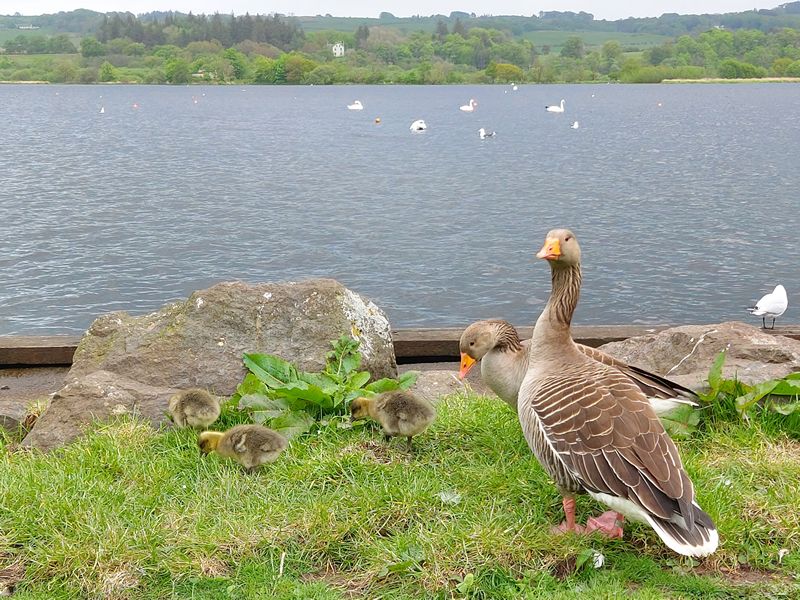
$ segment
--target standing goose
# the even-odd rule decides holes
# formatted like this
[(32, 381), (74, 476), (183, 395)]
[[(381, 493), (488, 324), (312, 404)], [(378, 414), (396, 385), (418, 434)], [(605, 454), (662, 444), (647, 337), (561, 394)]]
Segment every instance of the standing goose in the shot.
[[(459, 377), (463, 380), (477, 362), (481, 361), (481, 377), (493, 392), (516, 411), (519, 388), (528, 368), (530, 340), (522, 341), (512, 324), (503, 320), (493, 319), (474, 322), (465, 329), (460, 339), (461, 359)], [(592, 347), (576, 344), (577, 350), (597, 361), (615, 368), (634, 382), (647, 397), (656, 414), (663, 415), (683, 404), (695, 406), (697, 396), (693, 391), (670, 380), (626, 363)]]
[(690, 556), (704, 556), (714, 552), (718, 544), (718, 534), (710, 517), (696, 503), (692, 483), (682, 465), (677, 449), (642, 392), (629, 378), (612, 367), (592, 359), (580, 351), (571, 337), (570, 323), (579, 298), (581, 283), (580, 248), (573, 234), (568, 229), (551, 230), (537, 257), (549, 260), (552, 273), (552, 291), (546, 306), (536, 323), (530, 345), (529, 366), (519, 391), (518, 413), (525, 437), (534, 454), (557, 485), (562, 495), (566, 521), (559, 527), (560, 531), (584, 531), (575, 521), (575, 494), (585, 492), (613, 509), (598, 518), (589, 519), (587, 531), (599, 530), (612, 537), (621, 537), (621, 515), (649, 524), (667, 546), (677, 553)]

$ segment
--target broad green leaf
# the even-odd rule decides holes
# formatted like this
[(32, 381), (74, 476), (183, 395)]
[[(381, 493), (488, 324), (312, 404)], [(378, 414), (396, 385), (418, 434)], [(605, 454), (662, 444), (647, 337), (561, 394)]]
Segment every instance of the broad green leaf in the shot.
[(267, 418), (273, 418), (283, 413), (288, 408), (288, 404), (285, 399), (276, 396), (271, 397), (261, 394), (251, 394), (242, 397), (239, 402), (239, 409), (252, 409), (260, 413)]
[(735, 402), (737, 408), (741, 414), (745, 414), (760, 400), (774, 389), (779, 382), (776, 380), (769, 380), (755, 385), (748, 393), (736, 398)]
[(299, 381), (275, 391), (275, 393), (283, 397), (303, 400), (310, 404), (319, 405), (324, 405), (330, 399), (330, 395), (326, 393), (317, 386)]
[(319, 388), (326, 394), (332, 395), (338, 388), (338, 384), (327, 375), (323, 373), (316, 373), (300, 372), (299, 375), (300, 380)]
[(700, 420), (700, 412), (688, 405), (682, 405), (661, 416), (661, 421), (665, 429), (670, 436), (674, 438), (689, 438), (696, 430)]
[(259, 355), (244, 354), (243, 361), (246, 367), (261, 381), (269, 388), (275, 388), (283, 386), (285, 382), (278, 379), (261, 366), (252, 358)]
[(790, 415), (796, 412), (800, 412), (800, 401), (790, 402), (780, 402), (770, 401), (770, 407), (773, 411), (786, 416)]
[(800, 380), (784, 378), (783, 380), (778, 380), (778, 381), (775, 387), (771, 392), (771, 394), (776, 395), (791, 396), (800, 395)]
[(349, 387), (352, 389), (360, 389), (364, 387), (369, 380), (371, 376), (369, 372), (365, 371), (361, 371), (356, 373), (351, 376), (349, 383)]
[(268, 389), (263, 382), (258, 379), (253, 373), (247, 373), (241, 383), (237, 387), (236, 392), (232, 395), (231, 400), (234, 404), (238, 403), (239, 399), (243, 396), (250, 394), (266, 394)]
[(400, 386), (397, 380), (389, 378), (383, 378), (372, 382), (365, 386), (364, 390), (378, 394), (388, 391), (398, 389)]
[(287, 411), (282, 415), (272, 419), (269, 426), (283, 435), (288, 439), (308, 431), (312, 428), (315, 422), (314, 417), (303, 411)]
[(270, 387), (277, 387), (283, 384), (293, 382), (298, 379), (298, 374), (296, 368), (289, 362), (277, 356), (268, 354), (244, 354), (244, 361), (245, 365)]
[(420, 372), (411, 370), (400, 374), (397, 381), (399, 382), (399, 387), (404, 390), (410, 388), (416, 382)]
[(360, 365), (361, 361), (361, 357), (360, 353), (356, 353), (358, 354), (344, 356), (342, 359), (342, 370), (341, 375), (346, 375), (357, 369)]

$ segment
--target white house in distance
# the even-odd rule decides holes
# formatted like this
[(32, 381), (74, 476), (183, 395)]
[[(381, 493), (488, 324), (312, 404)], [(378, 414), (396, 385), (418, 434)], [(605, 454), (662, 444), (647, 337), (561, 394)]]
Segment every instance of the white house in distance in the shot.
[(341, 57), (344, 55), (345, 49), (344, 43), (340, 41), (336, 43), (332, 46), (332, 52), (335, 57)]

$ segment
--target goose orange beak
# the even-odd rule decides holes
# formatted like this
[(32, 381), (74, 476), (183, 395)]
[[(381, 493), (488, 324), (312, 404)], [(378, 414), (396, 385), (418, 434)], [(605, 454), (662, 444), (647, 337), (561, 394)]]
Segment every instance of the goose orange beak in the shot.
[(556, 238), (547, 238), (542, 249), (536, 254), (537, 258), (549, 260), (557, 260), (561, 256), (560, 241)]
[(459, 378), (463, 380), (467, 375), (472, 368), (476, 363), (475, 359), (474, 359), (465, 353), (461, 351), (461, 360), (460, 365)]

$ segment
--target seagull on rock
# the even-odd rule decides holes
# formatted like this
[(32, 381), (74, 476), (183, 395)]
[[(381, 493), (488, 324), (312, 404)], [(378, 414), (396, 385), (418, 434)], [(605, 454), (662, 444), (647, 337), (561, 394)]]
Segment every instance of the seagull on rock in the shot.
[(772, 325), (771, 329), (774, 329), (775, 323), (775, 319), (783, 314), (786, 310), (788, 306), (788, 299), (786, 289), (781, 285), (777, 285), (771, 293), (765, 295), (757, 302), (755, 306), (747, 309), (752, 315), (758, 316), (762, 316), (762, 327), (766, 330), (766, 317), (772, 317)]

